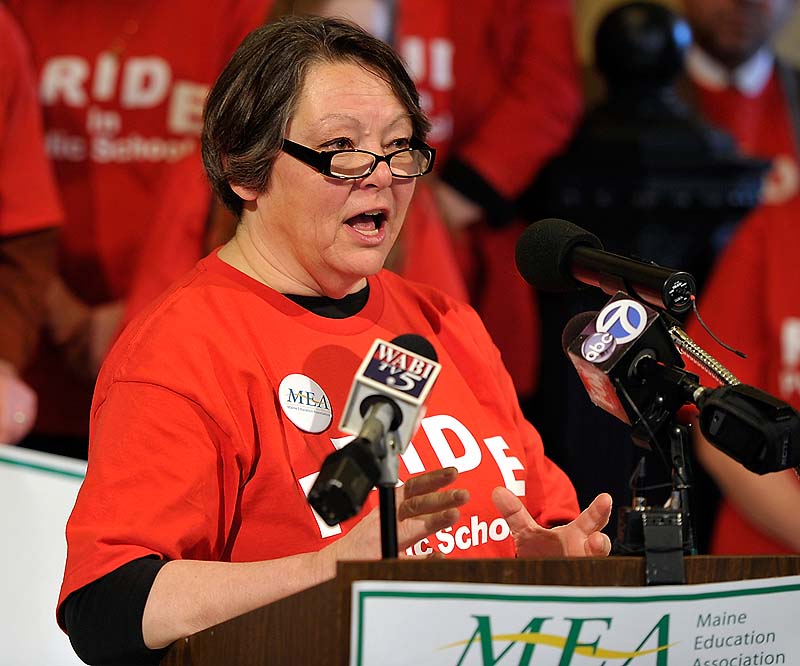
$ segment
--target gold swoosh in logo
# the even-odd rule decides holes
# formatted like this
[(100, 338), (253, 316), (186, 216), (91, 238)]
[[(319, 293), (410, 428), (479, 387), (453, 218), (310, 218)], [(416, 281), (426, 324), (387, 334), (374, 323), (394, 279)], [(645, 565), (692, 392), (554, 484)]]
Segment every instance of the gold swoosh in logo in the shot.
[[(595, 648), (591, 646), (579, 646), (575, 648), (574, 653), (582, 656), (605, 659), (629, 659), (652, 654), (672, 648), (676, 643), (641, 651), (624, 651), (601, 648)], [(539, 633), (523, 633), (521, 634), (501, 634), (492, 636), (492, 641), (506, 641), (545, 645), (563, 649), (566, 644), (566, 637)], [(446, 649), (466, 645), (471, 640), (463, 640), (440, 647)], [(480, 643), (480, 636), (475, 636), (472, 640)]]

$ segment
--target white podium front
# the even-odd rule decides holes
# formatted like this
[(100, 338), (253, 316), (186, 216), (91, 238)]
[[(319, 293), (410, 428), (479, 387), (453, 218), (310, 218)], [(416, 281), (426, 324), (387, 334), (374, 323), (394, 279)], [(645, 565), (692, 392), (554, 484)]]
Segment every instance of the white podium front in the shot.
[(16, 666), (62, 666), (82, 664), (72, 650), (68, 640), (55, 622), (55, 607), (62, 577), (66, 551), (64, 529), (85, 473), (86, 463), (82, 461), (0, 444), (0, 532), (3, 545), (0, 549), (0, 569), (2, 576), (0, 611), (0, 663)]

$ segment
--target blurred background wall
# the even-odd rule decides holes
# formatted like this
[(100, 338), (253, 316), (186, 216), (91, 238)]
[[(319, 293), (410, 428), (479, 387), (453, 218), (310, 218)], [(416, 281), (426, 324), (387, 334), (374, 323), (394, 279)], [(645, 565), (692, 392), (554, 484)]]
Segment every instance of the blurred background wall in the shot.
[[(582, 61), (587, 65), (591, 64), (592, 58), (592, 37), (597, 23), (610, 8), (624, 3), (630, 0), (576, 0), (577, 25), (579, 50)], [(776, 46), (779, 52), (788, 60), (800, 66), (800, 10), (795, 10), (794, 16), (777, 38)], [(681, 9), (681, 3), (677, 0), (661, 0), (662, 4), (677, 10)]]

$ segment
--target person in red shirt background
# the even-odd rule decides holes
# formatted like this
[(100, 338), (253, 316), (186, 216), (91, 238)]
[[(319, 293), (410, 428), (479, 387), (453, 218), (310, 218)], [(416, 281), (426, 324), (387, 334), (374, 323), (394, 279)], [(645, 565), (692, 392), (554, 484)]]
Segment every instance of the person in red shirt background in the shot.
[(168, 197), (210, 197), (207, 186), (168, 192), (163, 188), (175, 170), (185, 168), (186, 161), (199, 161), (199, 136), (204, 95), (243, 36), (262, 23), (271, 3), (267, 0), (218, 0), (208, 3), (131, 0), (111, 3), (98, 0), (11, 0), (8, 5), (29, 41), (37, 74), (40, 101), (43, 107), (46, 145), (53, 164), (65, 215), (59, 245), (59, 279), (52, 282), (48, 293), (47, 333), (25, 378), (39, 396), (39, 414), (33, 434), (24, 444), (42, 449), (84, 457), (88, 431), (88, 412), (96, 371), (125, 318), (126, 299), (138, 290), (137, 280), (153, 281), (142, 251), (152, 234), (177, 234), (172, 225), (188, 223), (202, 227), (192, 233), (202, 236), (207, 214), (190, 222), (158, 213)]
[[(719, 260), (700, 298), (700, 311), (712, 331), (728, 343), (748, 354), (747, 361), (720, 351), (719, 358), (744, 383), (755, 385), (800, 408), (797, 382), (800, 341), (800, 284), (796, 264), (800, 251), (800, 235), (796, 227), (800, 206), (798, 73), (777, 57), (770, 43), (777, 30), (784, 24), (795, 4), (789, 0), (742, 2), (731, 0), (684, 0), (685, 15), (691, 25), (695, 42), (687, 57), (687, 72), (695, 105), (708, 120), (731, 133), (744, 153), (773, 160), (759, 208), (737, 228), (730, 243)], [(746, 554), (800, 552), (800, 524), (796, 507), (800, 506), (800, 484), (792, 471), (758, 477), (711, 446), (696, 431), (697, 455), (723, 492), (709, 551), (720, 554)], [(695, 320), (687, 328), (700, 345), (713, 353), (717, 347)]]
[(519, 221), (514, 204), (546, 163), (566, 146), (580, 118), (582, 103), (571, 2), (560, 0), (504, 0), (498, 3), (473, 0), (435, 3), (435, 10), (421, 0), (405, 0), (397, 4), (396, 45), (408, 64), (433, 122), (432, 142), (440, 151), (439, 179), (433, 185), (442, 214), (461, 244), (471, 298), (504, 357), (521, 399), (535, 392), (539, 353), (539, 332), (534, 290), (519, 278), (513, 258), (517, 240), (528, 221)]
[(40, 112), (36, 97), (34, 74), (29, 51), (19, 27), (4, 5), (0, 4), (0, 323), (0, 443), (16, 443), (30, 431), (36, 416), (36, 395), (18, 375), (30, 361), (44, 316), (44, 294), (54, 272), (56, 235), (55, 228), (62, 216), (51, 169), (45, 154)]
[[(742, 383), (757, 386), (800, 410), (800, 272), (796, 267), (800, 254), (800, 235), (796, 228), (800, 207), (800, 197), (782, 206), (762, 206), (742, 224), (721, 256), (700, 300), (699, 309), (710, 329), (724, 341), (747, 354), (746, 360), (721, 350), (694, 319), (688, 328), (689, 335), (725, 365)], [(760, 476), (749, 471), (706, 441), (695, 427), (696, 452), (701, 462), (712, 475), (724, 495), (711, 536), (710, 552), (716, 554), (763, 554), (800, 552), (800, 481), (792, 469)]]
[(775, 54), (771, 40), (788, 19), (795, 4), (790, 0), (771, 0), (756, 3), (731, 0), (684, 0), (685, 14), (692, 29), (694, 41), (687, 55), (686, 68), (694, 105), (708, 121), (730, 133), (743, 153), (772, 160), (773, 166), (762, 195), (762, 205), (779, 206), (800, 194), (800, 170), (798, 166), (798, 71)]

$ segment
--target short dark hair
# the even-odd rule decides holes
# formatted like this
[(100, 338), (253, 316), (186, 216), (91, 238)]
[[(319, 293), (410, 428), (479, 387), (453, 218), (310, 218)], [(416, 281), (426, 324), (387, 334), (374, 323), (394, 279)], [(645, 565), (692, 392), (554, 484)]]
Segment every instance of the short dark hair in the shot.
[(262, 192), (266, 191), (274, 161), (279, 153), (287, 126), (294, 112), (310, 66), (325, 63), (350, 62), (358, 64), (385, 81), (408, 112), (415, 137), (424, 140), (431, 126), (419, 104), (419, 95), (401, 60), (391, 47), (354, 24), (345, 20), (312, 16), (288, 16), (253, 31), (242, 42), (212, 88), (205, 107), (202, 140), (202, 154), (205, 167), (213, 188), (224, 204), (238, 216), (243, 211), (244, 201), (231, 190), (230, 183)]

